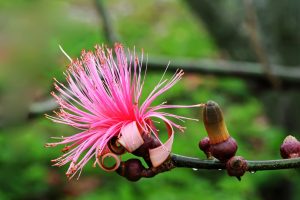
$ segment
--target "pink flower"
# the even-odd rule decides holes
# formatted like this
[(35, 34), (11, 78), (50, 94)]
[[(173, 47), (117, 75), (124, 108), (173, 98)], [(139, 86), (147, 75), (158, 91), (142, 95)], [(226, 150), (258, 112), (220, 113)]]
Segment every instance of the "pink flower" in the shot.
[(115, 170), (120, 162), (118, 155), (113, 154), (108, 147), (108, 142), (114, 137), (118, 137), (118, 143), (125, 147), (128, 152), (132, 152), (144, 143), (141, 133), (153, 134), (157, 137), (157, 131), (153, 123), (152, 119), (157, 118), (165, 122), (168, 129), (169, 137), (165, 144), (153, 149), (149, 150), (151, 161), (154, 166), (157, 166), (167, 159), (170, 153), (173, 141), (173, 127), (183, 131), (183, 127), (173, 122), (168, 118), (183, 119), (189, 119), (184, 117), (160, 111), (161, 109), (172, 108), (193, 107), (191, 106), (168, 105), (162, 104), (151, 107), (152, 102), (179, 81), (183, 74), (182, 70), (177, 71), (170, 80), (161, 80), (154, 88), (143, 103), (140, 100), (144, 83), (144, 73), (142, 73), (142, 65), (136, 56), (129, 53), (127, 57), (121, 44), (115, 44), (115, 57), (114, 59), (112, 49), (98, 46), (95, 47), (95, 52), (82, 52), (81, 58), (71, 62), (70, 66), (66, 72), (67, 86), (55, 80), (55, 88), (60, 94), (58, 95), (53, 92), (52, 94), (56, 99), (60, 106), (60, 111), (54, 113), (58, 116), (48, 116), (52, 121), (69, 125), (75, 127), (81, 131), (74, 135), (66, 137), (62, 137), (60, 142), (46, 144), (47, 148), (62, 144), (67, 145), (63, 149), (64, 154), (53, 161), (55, 166), (60, 166), (70, 163), (69, 169), (66, 174), (71, 178), (78, 172), (80, 173), (87, 162), (95, 156), (95, 164), (98, 163), (102, 168), (101, 159), (107, 155), (113, 156), (118, 164), (111, 170)]

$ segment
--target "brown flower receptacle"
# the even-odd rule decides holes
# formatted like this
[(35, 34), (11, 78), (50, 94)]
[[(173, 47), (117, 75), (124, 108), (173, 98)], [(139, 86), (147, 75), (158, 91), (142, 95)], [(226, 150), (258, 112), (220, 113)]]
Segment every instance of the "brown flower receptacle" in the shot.
[(156, 175), (170, 170), (174, 168), (175, 168), (174, 162), (173, 161), (170, 155), (167, 160), (157, 167), (153, 167), (145, 168), (139, 159), (130, 159), (124, 162), (122, 162), (118, 169), (116, 171), (119, 175), (124, 177), (128, 180), (134, 182), (138, 181), (142, 177), (146, 178), (150, 178), (156, 176)]
[(152, 149), (157, 147), (161, 145), (161, 144), (158, 140), (158, 139), (151, 135), (150, 134), (142, 133), (142, 137), (144, 141), (144, 142), (139, 148), (132, 152), (132, 154), (136, 156), (141, 157), (144, 159), (148, 166), (148, 167), (152, 167), (152, 163), (150, 159), (149, 149)]
[(234, 156), (237, 150), (237, 144), (235, 140), (231, 137), (228, 138), (228, 139), (222, 142), (214, 144), (211, 144), (210, 150), (212, 155), (216, 158), (222, 162), (225, 162)]
[(134, 182), (139, 180), (142, 176), (142, 172), (145, 168), (142, 164), (140, 160), (138, 159), (130, 159), (122, 163), (116, 171), (119, 175), (124, 177), (130, 181), (132, 181)]

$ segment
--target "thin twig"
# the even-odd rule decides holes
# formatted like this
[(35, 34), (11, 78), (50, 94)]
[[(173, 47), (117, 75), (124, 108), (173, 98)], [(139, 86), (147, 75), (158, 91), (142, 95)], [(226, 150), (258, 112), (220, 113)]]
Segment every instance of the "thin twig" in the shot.
[[(252, 172), (266, 170), (276, 170), (285, 169), (300, 168), (300, 158), (292, 158), (290, 159), (266, 160), (258, 161), (251, 160), (246, 160), (247, 164), (248, 162), (248, 167), (247, 171)], [(217, 160), (203, 160), (196, 158), (188, 157), (180, 155), (174, 154), (171, 157), (175, 167), (187, 168), (202, 169), (216, 170), (217, 169), (226, 169), (225, 163), (222, 163)]]
[[(205, 170), (228, 170), (225, 163), (219, 161), (215, 159), (211, 160), (203, 160), (196, 158), (189, 157), (175, 154), (172, 154), (164, 163), (157, 167), (153, 167), (145, 168), (139, 173), (141, 174), (136, 174), (136, 176), (147, 178), (151, 178), (157, 175), (171, 170), (177, 168), (191, 168), (194, 170), (204, 169)], [(247, 171), (253, 173), (257, 171), (270, 170), (276, 170), (289, 169), (300, 168), (300, 158), (292, 158), (290, 159), (266, 160), (257, 161), (251, 160), (245, 160), (246, 164), (246, 167), (241, 169), (242, 165), (238, 162), (236, 164), (241, 167), (235, 168), (230, 168), (230, 172), (233, 173), (235, 169), (236, 172), (240, 172), (240, 170), (244, 170), (242, 174), (235, 174), (239, 181), (242, 175)], [(123, 176), (132, 181), (137, 181), (138, 179), (133, 180), (129, 178), (133, 175), (131, 175), (126, 173), (122, 174), (119, 173), (119, 175)], [(231, 176), (235, 176), (235, 175), (227, 173)], [(142, 168), (144, 166), (139, 166)]]

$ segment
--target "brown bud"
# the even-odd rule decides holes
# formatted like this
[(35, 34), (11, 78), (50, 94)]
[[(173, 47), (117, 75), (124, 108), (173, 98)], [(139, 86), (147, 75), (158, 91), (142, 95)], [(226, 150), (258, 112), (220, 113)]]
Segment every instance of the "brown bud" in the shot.
[(283, 142), (280, 149), (281, 157), (286, 159), (287, 158), (293, 158), (300, 157), (300, 142), (294, 137), (290, 135), (286, 137)]
[(227, 161), (226, 166), (227, 172), (229, 176), (234, 176), (238, 178), (240, 181), (240, 177), (243, 176), (248, 169), (248, 164), (246, 160), (243, 157), (239, 156), (235, 156), (233, 157)]
[(237, 150), (237, 144), (235, 140), (231, 137), (230, 136), (227, 140), (216, 144), (211, 144), (210, 150), (212, 155), (213, 156), (222, 162), (226, 162), (226, 161), (234, 156)]
[(144, 167), (139, 159), (130, 159), (126, 161), (121, 163), (120, 167), (116, 170), (117, 173), (122, 176), (129, 180), (134, 182), (139, 180), (142, 176), (142, 174), (145, 169), (145, 167)]
[(211, 155), (210, 146), (210, 142), (208, 137), (203, 138), (201, 141), (200, 139), (199, 146), (200, 150), (202, 150), (205, 154), (207, 157), (208, 158), (209, 158), (213, 155)]

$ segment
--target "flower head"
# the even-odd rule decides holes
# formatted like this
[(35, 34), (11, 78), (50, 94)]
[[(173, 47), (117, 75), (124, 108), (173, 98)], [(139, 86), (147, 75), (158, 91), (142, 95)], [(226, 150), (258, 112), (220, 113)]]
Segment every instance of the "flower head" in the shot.
[(156, 148), (149, 150), (151, 162), (154, 166), (158, 166), (169, 156), (173, 141), (173, 127), (183, 131), (183, 127), (173, 122), (170, 118), (174, 118), (180, 120), (188, 118), (160, 111), (161, 109), (170, 108), (191, 107), (193, 106), (165, 105), (164, 103), (157, 106), (151, 106), (152, 102), (179, 81), (183, 74), (182, 70), (177, 71), (170, 80), (165, 80), (161, 79), (143, 102), (140, 101), (144, 83), (144, 73), (142, 73), (142, 65), (138, 58), (133, 54), (126, 55), (121, 44), (116, 44), (114, 50), (96, 45), (94, 52), (89, 52), (83, 51), (80, 59), (75, 60), (71, 62), (65, 74), (66, 76), (67, 84), (63, 84), (55, 80), (55, 87), (58, 93), (51, 93), (56, 99), (60, 106), (60, 112), (55, 112), (56, 116), (48, 116), (52, 121), (73, 126), (81, 131), (74, 135), (60, 138), (59, 142), (46, 144), (47, 147), (52, 147), (58, 145), (66, 145), (63, 149), (64, 154), (60, 157), (54, 160), (56, 166), (61, 166), (70, 163), (69, 169), (66, 174), (71, 178), (78, 172), (80, 172), (89, 160), (95, 157), (94, 165), (98, 164), (103, 168), (102, 160), (108, 155), (113, 156), (117, 164), (111, 168), (105, 170), (116, 170), (120, 162), (119, 157), (108, 148), (108, 144), (113, 138), (117, 138), (118, 144), (124, 147), (128, 152), (132, 152), (141, 146), (144, 142), (141, 134), (152, 134), (158, 138), (158, 133), (152, 120), (153, 118), (157, 118), (165, 122), (169, 135), (169, 139), (163, 144)]

